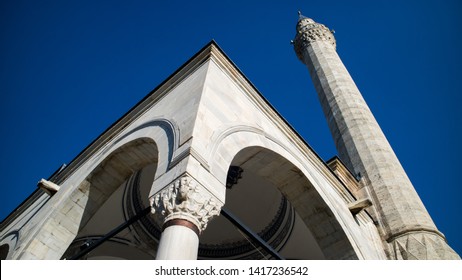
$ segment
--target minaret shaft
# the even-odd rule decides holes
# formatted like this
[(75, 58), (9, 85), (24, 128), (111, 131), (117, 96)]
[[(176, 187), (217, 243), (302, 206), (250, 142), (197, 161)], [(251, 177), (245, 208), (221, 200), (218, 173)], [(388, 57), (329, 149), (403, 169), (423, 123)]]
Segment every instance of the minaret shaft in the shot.
[(437, 232), (435, 226), (388, 142), (358, 89), (341, 61), (332, 45), (324, 41), (310, 43), (304, 56), (309, 70), (340, 157), (352, 171), (365, 178), (372, 188), (371, 193), (374, 201), (385, 202), (375, 204), (381, 216), (381, 222), (387, 234), (387, 239), (416, 228)]
[[(392, 257), (397, 258), (410, 258), (410, 254), (418, 258), (459, 258), (446, 243), (444, 237), (437, 229), (409, 179), (353, 80), (335, 50), (335, 39), (331, 31), (323, 25), (301, 16), (297, 26), (297, 34), (294, 41), (295, 50), (300, 60), (307, 65), (340, 157), (351, 170), (363, 178), (373, 201), (378, 217), (380, 225), (384, 233), (383, 238), (390, 244)], [(438, 243), (444, 254), (429, 254), (425, 246), (412, 248), (408, 248), (414, 239), (421, 243), (427, 239), (434, 243)]]

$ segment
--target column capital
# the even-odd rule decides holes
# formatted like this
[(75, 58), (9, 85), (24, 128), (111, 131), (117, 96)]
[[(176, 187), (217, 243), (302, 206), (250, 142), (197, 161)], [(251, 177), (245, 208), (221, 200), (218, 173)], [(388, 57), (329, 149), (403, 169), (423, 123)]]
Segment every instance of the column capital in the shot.
[(299, 20), (296, 27), (296, 35), (293, 41), (295, 51), (299, 59), (304, 63), (303, 56), (303, 51), (313, 42), (320, 41), (324, 41), (330, 43), (336, 49), (336, 41), (332, 31), (323, 24), (317, 23), (313, 20), (304, 16), (300, 16)]
[(150, 198), (150, 202), (152, 213), (157, 215), (162, 220), (163, 218), (163, 224), (176, 219), (186, 220), (196, 225), (200, 232), (205, 229), (210, 219), (220, 214), (223, 203), (214, 196), (204, 187), (188, 174), (185, 174), (177, 179)]

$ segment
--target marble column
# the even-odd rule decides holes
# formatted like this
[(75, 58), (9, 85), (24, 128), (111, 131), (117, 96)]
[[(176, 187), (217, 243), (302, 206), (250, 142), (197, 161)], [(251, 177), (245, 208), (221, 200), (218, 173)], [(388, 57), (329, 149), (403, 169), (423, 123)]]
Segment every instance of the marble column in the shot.
[(186, 174), (176, 180), (159, 192), (150, 198), (152, 210), (162, 224), (163, 230), (159, 244), (156, 259), (163, 260), (197, 259), (200, 233), (204, 231), (210, 219), (219, 215), (221, 208), (224, 205), (204, 187), (193, 178)]

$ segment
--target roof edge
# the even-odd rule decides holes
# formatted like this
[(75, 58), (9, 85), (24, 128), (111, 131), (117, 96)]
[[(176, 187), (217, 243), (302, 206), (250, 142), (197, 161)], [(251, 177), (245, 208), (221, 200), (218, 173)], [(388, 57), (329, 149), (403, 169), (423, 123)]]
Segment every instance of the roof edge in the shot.
[[(326, 169), (338, 180), (326, 163), (289, 123), (261, 93), (255, 86), (221, 48), (216, 41), (212, 39), (203, 47), (143, 98), (97, 137), (76, 156), (70, 162), (64, 169), (54, 176), (53, 180), (56, 184), (60, 185), (107, 142), (115, 138), (127, 125), (135, 120), (166, 95), (177, 85), (204, 63), (211, 59), (218, 61), (228, 70), (235, 70), (238, 84), (248, 92), (258, 106), (262, 106), (270, 110), (263, 110), (270, 112), (269, 116), (281, 130), (286, 132), (288, 136), (294, 141), (294, 145), (301, 150), (312, 154), (321, 164)], [(15, 215), (19, 215), (24, 211), (24, 207), (18, 207), (4, 219), (2, 223), (8, 221), (10, 216)], [(20, 205), (28, 205), (38, 198), (35, 191)]]
[[(79, 166), (85, 162), (104, 145), (105, 142), (110, 140), (117, 136), (120, 131), (124, 128), (126, 124), (131, 122), (144, 113), (146, 109), (170, 92), (168, 91), (179, 83), (190, 73), (196, 69), (211, 57), (214, 49), (223, 52), (214, 39), (209, 42), (165, 79), (156, 87), (152, 90), (142, 99), (133, 106), (121, 117), (113, 123), (89, 144), (67, 164), (66, 168), (61, 168), (59, 172), (54, 172), (49, 178), (56, 184), (61, 184), (79, 168)], [(5, 227), (16, 217), (22, 213), (32, 204), (44, 194), (37, 188), (22, 202), (5, 217), (0, 223), (0, 230)]]

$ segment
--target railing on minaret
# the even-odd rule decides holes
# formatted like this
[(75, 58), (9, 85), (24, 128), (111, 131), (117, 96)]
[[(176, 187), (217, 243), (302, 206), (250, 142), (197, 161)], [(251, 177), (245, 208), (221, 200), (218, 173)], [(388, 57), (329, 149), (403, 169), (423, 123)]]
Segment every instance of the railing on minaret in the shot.
[(325, 26), (299, 14), (299, 18), (296, 28), (297, 33), (293, 42), (295, 51), (298, 57), (308, 68), (341, 160), (354, 172), (363, 178), (367, 190), (363, 189), (363, 194), (370, 193), (373, 205), (386, 246), (385, 250), (392, 259), (459, 259), (459, 257), (447, 244), (443, 234), (436, 227), (378, 124), (350, 75), (336, 52), (336, 41), (332, 31)]

